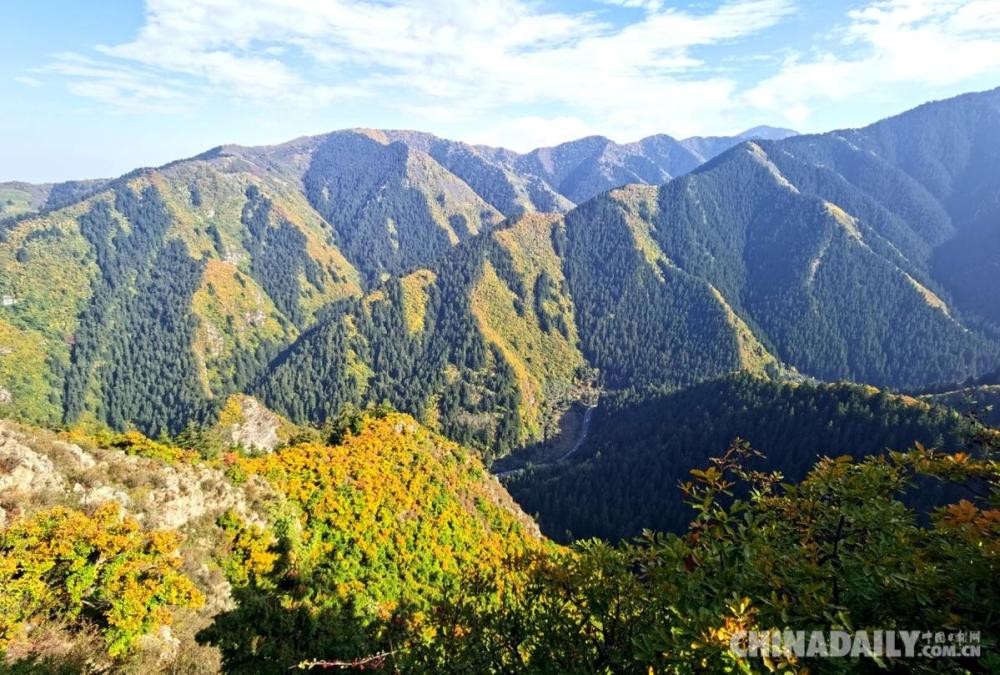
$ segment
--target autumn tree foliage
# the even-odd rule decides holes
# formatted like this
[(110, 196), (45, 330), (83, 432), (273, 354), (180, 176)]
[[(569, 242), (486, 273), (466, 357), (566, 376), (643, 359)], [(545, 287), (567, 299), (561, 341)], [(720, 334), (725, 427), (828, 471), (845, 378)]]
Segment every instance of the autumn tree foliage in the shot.
[[(1000, 593), (1000, 491), (1000, 469), (993, 449), (978, 457), (917, 448), (856, 461), (849, 457), (823, 458), (799, 484), (784, 483), (780, 474), (751, 469), (756, 452), (741, 440), (680, 487), (697, 514), (684, 535), (647, 533), (635, 542), (615, 548), (593, 539), (552, 555), (524, 557), (502, 574), (478, 578), (438, 610), (442, 638), (420, 648), (413, 671), (550, 673), (557, 662), (562, 673), (747, 672), (781, 669), (791, 672), (852, 672), (868, 667), (988, 672), (1000, 666), (994, 652), (998, 624), (994, 609)], [(964, 630), (980, 631), (985, 640), (982, 659), (938, 664), (850, 659), (765, 661), (739, 658), (729, 650), (731, 636), (739, 630)], [(923, 515), (905, 505), (905, 495), (928, 479), (967, 486), (970, 497)]]
[[(986, 639), (981, 660), (947, 667), (996, 668), (991, 652), (1000, 550), (1000, 513), (997, 509), (999, 470), (995, 450), (982, 446), (974, 453), (948, 453), (923, 447), (859, 459), (847, 456), (821, 459), (800, 482), (787, 482), (742, 440), (679, 486), (696, 516), (682, 534), (649, 533), (619, 546), (592, 539), (565, 548), (527, 537), (507, 512), (485, 507), (479, 464), (400, 414), (379, 419), (358, 418), (336, 447), (307, 443), (265, 457), (231, 458), (238, 474), (263, 476), (284, 493), (283, 515), (269, 531), (228, 518), (227, 571), (240, 606), (202, 635), (221, 647), (231, 672), (280, 672), (290, 667), (452, 673), (593, 673), (756, 672), (771, 666), (793, 672), (839, 672), (880, 665), (859, 660), (769, 661), (737, 658), (729, 649), (729, 639), (738, 630), (979, 630)], [(968, 496), (929, 511), (911, 505), (910, 495), (931, 482), (960, 486)], [(923, 664), (883, 662), (888, 667), (921, 668)]]
[(123, 515), (115, 501), (100, 506), (91, 516), (76, 510), (56, 507), (15, 521), (0, 533), (0, 651), (19, 636), (27, 622), (52, 619), (72, 625), (96, 624), (105, 639), (108, 654), (116, 658), (127, 653), (139, 637), (171, 621), (171, 608), (199, 606), (203, 596), (180, 570), (179, 537), (172, 531), (144, 531), (134, 519)]
[(220, 557), (239, 607), (220, 616), (200, 637), (221, 649), (226, 668), (233, 672), (280, 672), (309, 657), (350, 660), (396, 650), (433, 637), (436, 630), (430, 613), (451, 591), (460, 592), (466, 573), (501, 568), (504, 560), (543, 543), (530, 535), (528, 519), (514, 509), (513, 504), (469, 451), (424, 429), (406, 414), (380, 412), (347, 416), (333, 433), (341, 442), (332, 446), (313, 442), (294, 445), (263, 457), (227, 456), (229, 474), (241, 481), (253, 476), (265, 478), (280, 494), (271, 527), (263, 529), (228, 513), (220, 523), (227, 533), (227, 548)]
[[(198, 461), (223, 469), (233, 485), (266, 483), (272, 491), (265, 520), (250, 520), (233, 509), (218, 518), (210, 554), (232, 588), (233, 607), (217, 615), (197, 639), (219, 649), (226, 673), (280, 673), (292, 668), (418, 673), (574, 673), (819, 672), (855, 672), (882, 668), (934, 672), (996, 672), (996, 606), (1000, 593), (1000, 435), (987, 427), (976, 426), (967, 453), (924, 448), (864, 457), (822, 457), (800, 481), (788, 480), (746, 442), (738, 440), (679, 485), (694, 518), (681, 533), (652, 533), (618, 545), (595, 539), (561, 547), (543, 538), (471, 452), (425, 429), (407, 415), (380, 410), (346, 413), (328, 427), (267, 455), (226, 454), (209, 460), (131, 435), (110, 435), (107, 446), (169, 463)], [(0, 651), (24, 635), (26, 626), (48, 618), (65, 626), (98, 626), (116, 663), (125, 663), (136, 638), (170, 621), (170, 609), (198, 604), (201, 595), (180, 572), (177, 533), (144, 531), (112, 503), (90, 515), (61, 507), (15, 519), (0, 536)], [(730, 640), (739, 630), (862, 630), (979, 631), (983, 656), (963, 661), (742, 658), (730, 652)], [(938, 484), (951, 487), (956, 497), (933, 508), (911, 496)]]

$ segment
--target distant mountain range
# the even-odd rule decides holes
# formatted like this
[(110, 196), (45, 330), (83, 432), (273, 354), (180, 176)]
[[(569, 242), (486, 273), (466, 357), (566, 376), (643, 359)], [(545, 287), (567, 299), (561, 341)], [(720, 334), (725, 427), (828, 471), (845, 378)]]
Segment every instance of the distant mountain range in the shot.
[(0, 229), (0, 413), (48, 423), (134, 425), (148, 433), (178, 433), (190, 419), (211, 420), (232, 392), (250, 393), (295, 422), (320, 421), (345, 407), (385, 401), (490, 457), (551, 438), (565, 409), (598, 387), (642, 400), (742, 370), (773, 379), (851, 380), (883, 387), (919, 387), (979, 376), (1000, 366), (1000, 171), (1000, 89), (930, 104), (861, 129), (800, 137), (782, 129), (754, 128), (736, 137), (675, 139), (662, 135), (623, 145), (595, 136), (527, 153), (463, 144), (411, 131), (347, 130), (259, 149), (224, 145), (197, 156), (110, 180), (45, 186), (5, 185), (14, 215)]
[[(794, 130), (758, 125), (734, 136), (693, 137), (678, 140), (663, 134), (622, 145), (603, 137), (593, 136), (521, 154), (505, 149), (446, 140), (424, 132), (381, 130), (353, 130), (335, 133), (362, 133), (376, 136), (388, 142), (400, 142), (409, 148), (427, 154), (471, 185), (496, 208), (506, 215), (512, 215), (529, 204), (542, 211), (566, 211), (574, 205), (560, 198), (584, 200), (604, 190), (631, 182), (659, 183), (686, 172), (744, 140), (775, 140), (798, 134)], [(105, 179), (36, 184), (17, 181), (0, 182), (0, 217), (57, 209), (97, 191), (111, 181)], [(239, 146), (219, 146), (200, 157), (207, 157), (224, 153), (268, 154), (269, 148), (246, 148)], [(317, 138), (291, 142), (273, 149), (282, 154), (291, 147), (307, 145)], [(561, 169), (553, 170), (553, 163), (560, 165)], [(589, 179), (591, 185), (581, 184)]]

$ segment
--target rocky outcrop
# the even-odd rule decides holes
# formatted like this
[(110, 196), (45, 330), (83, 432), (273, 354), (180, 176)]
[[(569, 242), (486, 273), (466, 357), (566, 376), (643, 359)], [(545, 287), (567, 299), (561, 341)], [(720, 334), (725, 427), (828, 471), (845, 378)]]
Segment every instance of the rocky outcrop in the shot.
[(234, 395), (229, 398), (224, 407), (217, 426), (222, 436), (224, 443), (230, 447), (238, 447), (265, 452), (270, 452), (276, 447), (287, 440), (287, 428), (291, 425), (252, 397), (244, 395)]
[(12, 513), (59, 504), (91, 509), (107, 501), (115, 501), (148, 528), (180, 529), (193, 522), (231, 510), (250, 522), (263, 524), (263, 504), (270, 496), (270, 489), (261, 479), (252, 479), (238, 486), (229, 481), (220, 469), (200, 464), (171, 463), (126, 454), (115, 450), (96, 448), (85, 449), (47, 432), (35, 430), (28, 431), (11, 422), (0, 421), (0, 527)]
[(24, 500), (47, 499), (65, 490), (65, 481), (57, 470), (51, 459), (29, 447), (27, 436), (4, 423), (0, 423), (0, 527), (6, 525), (9, 511), (19, 508), (18, 504)]
[[(216, 516), (226, 511), (232, 510), (248, 521), (262, 524), (263, 520), (249, 503), (269, 492), (269, 488), (260, 479), (254, 479), (237, 488), (217, 469), (201, 466), (181, 465), (160, 467), (152, 486), (142, 492), (142, 497), (136, 501), (136, 507), (145, 517), (145, 526), (152, 528), (180, 529), (206, 516)], [(141, 462), (152, 461), (139, 458), (127, 458)], [(255, 495), (248, 499), (248, 494)]]

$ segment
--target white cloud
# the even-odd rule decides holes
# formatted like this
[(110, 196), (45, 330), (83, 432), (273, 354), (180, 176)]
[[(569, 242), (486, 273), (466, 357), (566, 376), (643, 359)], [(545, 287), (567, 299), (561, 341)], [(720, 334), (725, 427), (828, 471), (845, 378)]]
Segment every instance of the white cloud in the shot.
[(803, 110), (824, 101), (842, 101), (853, 97), (875, 94), (886, 86), (901, 84), (933, 86), (959, 84), (981, 75), (1000, 72), (1000, 0), (889, 0), (876, 2), (848, 13), (849, 22), (841, 34), (842, 47), (857, 51), (850, 57), (828, 52), (810, 58), (794, 55), (786, 59), (779, 73), (764, 80), (745, 93), (745, 101), (751, 106), (765, 110), (783, 111), (787, 119), (796, 123), (804, 122)]
[(764, 121), (802, 126), (829, 104), (883, 97), (892, 85), (952, 86), (1000, 70), (1000, 0), (877, 0), (848, 12), (819, 42), (830, 46), (804, 54), (791, 52), (779, 42), (750, 54), (726, 52), (705, 63), (704, 49), (756, 36), (795, 13), (795, 0), (726, 0), (709, 8), (680, 10), (661, 0), (598, 0), (591, 11), (550, 9), (534, 0), (147, 0), (143, 26), (129, 43), (98, 46), (92, 55), (60, 54), (43, 70), (67, 79), (70, 91), (122, 110), (137, 112), (191, 110), (213, 98), (256, 109), (325, 112), (345, 102), (369, 102), (382, 118), (401, 117), (412, 127), (467, 130), (466, 139), (520, 147), (558, 142), (572, 133), (600, 132), (622, 141), (664, 131), (678, 136), (721, 131)]
[[(174, 95), (187, 102), (213, 95), (306, 108), (322, 108), (346, 99), (370, 95), (378, 104), (413, 114), (415, 123), (446, 119), (469, 126), (481, 121), (484, 134), (492, 127), (510, 141), (553, 138), (570, 116), (585, 126), (600, 126), (603, 132), (631, 138), (665, 130), (682, 135), (730, 124), (737, 87), (733, 80), (720, 74), (693, 78), (692, 71), (707, 69), (692, 50), (753, 35), (779, 22), (793, 10), (792, 0), (730, 0), (708, 11), (694, 12), (663, 7), (658, 0), (612, 0), (617, 4), (641, 8), (629, 24), (610, 24), (602, 10), (573, 12), (545, 10), (534, 0), (327, 0), (147, 0), (144, 25), (130, 43), (97, 47), (98, 57), (84, 66), (57, 59), (51, 69), (72, 79), (73, 92), (132, 109), (162, 105)], [(509, 123), (497, 124), (504, 117), (521, 117)], [(509, 111), (531, 109), (524, 116)]]
[(43, 82), (35, 78), (27, 76), (18, 76), (13, 79), (18, 83), (34, 88), (43, 87)]
[(627, 8), (642, 9), (648, 11), (657, 11), (661, 9), (663, 5), (662, 0), (598, 0), (606, 4), (619, 6)]
[(68, 87), (72, 93), (108, 104), (115, 109), (133, 112), (174, 112), (182, 110), (187, 106), (194, 91), (190, 85), (175, 78), (167, 78), (127, 65), (120, 65), (97, 60), (71, 53), (57, 53), (50, 64), (41, 70), (70, 79)]

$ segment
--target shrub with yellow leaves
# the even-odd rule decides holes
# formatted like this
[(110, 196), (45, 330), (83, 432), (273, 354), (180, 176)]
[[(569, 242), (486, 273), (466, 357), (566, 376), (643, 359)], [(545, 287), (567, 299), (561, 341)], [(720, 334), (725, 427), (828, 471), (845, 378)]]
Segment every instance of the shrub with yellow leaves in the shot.
[(72, 624), (86, 622), (96, 624), (103, 634), (109, 655), (115, 657), (125, 655), (139, 637), (171, 621), (171, 607), (197, 607), (203, 600), (201, 594), (180, 570), (181, 562), (178, 552), (179, 537), (171, 531), (144, 531), (134, 519), (122, 515), (117, 504), (111, 501), (99, 507), (92, 516), (76, 510), (58, 507), (15, 520), (0, 533), (0, 650), (21, 637), (25, 622), (43, 619), (51, 619)]

